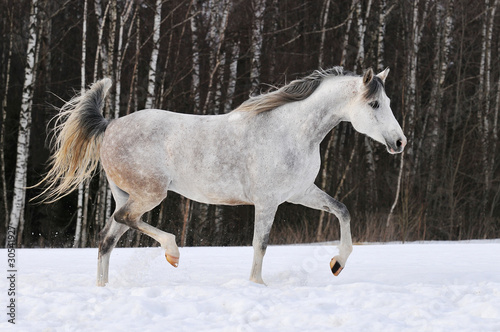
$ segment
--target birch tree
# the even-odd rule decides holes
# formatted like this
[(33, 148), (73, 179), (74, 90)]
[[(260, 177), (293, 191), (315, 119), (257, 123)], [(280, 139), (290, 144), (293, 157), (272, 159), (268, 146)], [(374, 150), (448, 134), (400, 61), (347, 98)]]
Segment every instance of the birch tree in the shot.
[(380, 0), (379, 14), (378, 23), (377, 46), (377, 68), (379, 72), (385, 69), (384, 61), (385, 61), (384, 57), (385, 51), (385, 43), (384, 43), (386, 32), (386, 24), (387, 18), (390, 13), (395, 6), (395, 3), (389, 8), (387, 8), (387, 0)]
[(356, 59), (354, 66), (354, 72), (356, 72), (357, 68), (364, 68), (365, 50), (364, 43), (367, 24), (370, 15), (371, 9), (372, 0), (368, 0), (368, 2), (364, 14), (362, 8), (362, 1), (358, 1), (356, 4), (357, 21), (358, 25), (357, 29), (358, 35), (358, 49)]
[(3, 226), (7, 229), (9, 221), (9, 214), (7, 190), (7, 186), (5, 172), (5, 124), (7, 116), (7, 98), (9, 93), (10, 83), (10, 74), (12, 54), (14, 31), (13, 32), (14, 26), (13, 13), (12, 11), (9, 20), (9, 31), (8, 48), (6, 58), (7, 63), (5, 68), (4, 91), (2, 102), (2, 121), (0, 129), (0, 172), (1, 176), (0, 180), (2, 183), (2, 196), (3, 206), (5, 218), (5, 223)]
[(491, 95), (491, 60), (492, 46), (493, 30), (496, 10), (500, 1), (498, 0), (485, 0), (485, 6), (484, 17), (482, 27), (482, 43), (480, 64), (479, 73), (479, 97), (481, 104), (480, 111), (478, 112), (479, 126), (481, 129), (481, 143), (482, 165), (484, 177), (484, 189), (483, 193), (481, 214), (485, 216), (488, 198), (491, 187), (491, 181), (493, 170), (493, 163), (494, 159), (489, 156), (490, 152), (489, 147), (491, 140), (491, 119), (490, 111), (491, 105), (490, 101)]
[(354, 10), (357, 2), (359, 0), (352, 0), (352, 1), (346, 22), (346, 29), (344, 33), (340, 63), (341, 66), (346, 66), (347, 49), (352, 22)]
[(148, 93), (146, 101), (146, 108), (154, 108), (155, 91), (156, 83), (156, 75), (158, 58), (159, 48), (160, 32), (161, 18), (162, 0), (156, 0), (155, 9), (154, 19), (153, 34), (153, 48), (151, 56), (149, 63), (148, 84)]
[(451, 14), (453, 7), (453, 0), (449, 0), (446, 8), (443, 2), (439, 1), (436, 3), (435, 28), (436, 33), (434, 50), (435, 54), (433, 64), (433, 75), (429, 106), (427, 107), (426, 117), (428, 117), (428, 143), (427, 147), (429, 159), (428, 168), (429, 180), (428, 178), (426, 193), (425, 197), (429, 197), (434, 187), (434, 183), (436, 179), (436, 174), (435, 170), (438, 156), (437, 150), (439, 139), (441, 135), (439, 125), (439, 117), (441, 113), (442, 103), (442, 90), (449, 62), (449, 52), (451, 44), (451, 33), (453, 26), (453, 20)]
[(20, 246), (22, 237), (24, 220), (24, 214), (26, 195), (27, 176), (30, 136), (31, 130), (31, 115), (34, 91), (35, 75), (37, 37), (38, 29), (38, 21), (37, 17), (38, 11), (38, 0), (32, 0), (29, 18), (29, 34), (26, 55), (26, 61), (23, 88), (21, 107), (18, 132), (16, 166), (14, 184), (14, 193), (12, 201), (12, 207), (9, 220), (9, 226), (17, 231), (18, 237), (18, 246)]
[[(84, 0), (84, 7), (82, 25), (82, 40), (81, 63), (80, 73), (81, 79), (81, 91), (82, 95), (85, 91), (86, 83), (86, 73), (85, 69), (86, 59), (86, 49), (87, 27), (88, 0)], [(83, 221), (83, 201), (85, 193), (84, 191), (85, 187), (83, 184), (80, 184), (78, 189), (77, 212), (77, 220), (73, 245), (73, 248), (77, 248), (80, 247), (81, 234)]]
[[(430, 0), (424, 0), (423, 10), (421, 10), (420, 0), (416, 0), (412, 2), (410, 10), (406, 12), (407, 22), (409, 22), (409, 26), (407, 26), (407, 39), (406, 76), (406, 88), (407, 92), (405, 95), (405, 114), (407, 121), (407, 128), (409, 135), (406, 155), (415, 158), (415, 164), (418, 164), (418, 152), (415, 148), (415, 128), (416, 124), (418, 99), (417, 98), (417, 78), (418, 68), (417, 68), (420, 45), (423, 29), (427, 18)], [(412, 173), (416, 172), (413, 169)]]
[(233, 109), (233, 99), (236, 87), (237, 74), (238, 64), (238, 60), (240, 52), (240, 46), (239, 41), (235, 41), (231, 49), (230, 59), (229, 72), (228, 84), (225, 101), (224, 108), (226, 113)]
[[(228, 19), (231, 8), (232, 1), (225, 0), (223, 1), (209, 1), (209, 9), (210, 15), (209, 24), (210, 28), (207, 36), (210, 52), (208, 72), (209, 76), (207, 88), (207, 93), (203, 109), (202, 114), (206, 114), (212, 106), (214, 107), (214, 113), (219, 113), (218, 105), (211, 105), (214, 93), (212, 90), (214, 81), (217, 79), (216, 74), (222, 80), (225, 61), (225, 52), (222, 51), (222, 47), (224, 43), (226, 29), (228, 23)], [(219, 91), (215, 91), (216, 96), (220, 91), (220, 84), (218, 85)], [(220, 93), (219, 98), (216, 102), (220, 104)]]
[(328, 20), (329, 11), (331, 0), (324, 0), (322, 8), (322, 15), (320, 16), (321, 20), (320, 24), (321, 30), (321, 36), (320, 41), (319, 54), (318, 63), (320, 68), (325, 65), (324, 64), (324, 49), (326, 34), (326, 27)]
[(191, 8), (192, 14), (190, 22), (191, 28), (192, 61), (191, 91), (194, 107), (194, 114), (199, 113), (201, 110), (200, 105), (201, 101), (200, 90), (200, 47), (198, 39), (198, 34), (199, 26), (198, 22), (200, 19), (201, 14), (199, 12), (197, 1), (194, 1)]
[(266, 0), (252, 0), (252, 6), (254, 14), (252, 24), (252, 29), (251, 52), (252, 56), (251, 65), (250, 75), (251, 87), (251, 91), (255, 91), (260, 84), (261, 66), (261, 61), (263, 41), (264, 13), (266, 6)]

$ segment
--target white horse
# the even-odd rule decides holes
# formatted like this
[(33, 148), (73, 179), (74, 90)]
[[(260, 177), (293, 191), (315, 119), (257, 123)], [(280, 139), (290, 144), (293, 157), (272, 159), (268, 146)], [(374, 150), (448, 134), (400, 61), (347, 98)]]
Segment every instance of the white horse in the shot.
[(330, 269), (337, 276), (344, 267), (352, 249), (349, 212), (345, 206), (313, 184), (320, 169), (320, 142), (340, 121), (350, 121), (356, 130), (385, 145), (390, 153), (401, 153), (406, 143), (406, 138), (393, 114), (383, 86), (389, 69), (375, 75), (370, 68), (363, 76), (357, 76), (336, 66), (294, 81), (272, 92), (251, 98), (229, 114), (209, 116), (188, 115), (154, 109), (140, 111), (121, 118), (109, 121), (102, 117), (102, 108), (106, 94), (112, 83), (108, 78), (98, 81), (86, 92), (67, 103), (56, 118), (54, 153), (51, 161), (52, 167), (43, 181), (49, 183), (44, 193), (46, 201), (53, 201), (69, 193), (91, 175), (100, 160), (107, 176), (116, 205), (116, 210), (100, 234), (98, 261), (97, 286), (104, 286), (108, 281), (109, 259), (112, 250), (123, 233), (130, 228), (138, 230), (158, 241), (164, 250), (168, 262), (177, 268), (180, 254), (174, 236), (141, 221), (141, 216), (161, 203), (166, 197), (169, 190), (196, 201), (208, 204), (240, 205), (247, 204), (255, 206), (255, 221), (253, 241), (254, 256), (250, 277), (253, 282), (262, 283), (262, 263), (277, 208), (282, 202), (289, 202), (332, 213), (340, 220), (340, 237), (339, 254), (330, 261)]

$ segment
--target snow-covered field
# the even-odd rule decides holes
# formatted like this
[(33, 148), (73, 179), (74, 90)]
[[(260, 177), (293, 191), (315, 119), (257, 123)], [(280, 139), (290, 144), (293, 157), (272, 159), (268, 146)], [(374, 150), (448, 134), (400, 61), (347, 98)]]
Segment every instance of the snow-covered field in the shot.
[[(7, 300), (8, 280), (4, 275), (0, 284), (3, 297), (0, 331), (327, 331), (500, 331), (500, 241), (453, 242), (361, 245), (355, 246), (347, 266), (337, 278), (329, 270), (329, 260), (337, 251), (335, 246), (327, 245), (269, 246), (264, 262), (263, 276), (268, 286), (248, 282), (252, 253), (251, 247), (213, 247), (181, 248), (180, 265), (176, 270), (167, 263), (161, 248), (115, 249), (110, 260), (110, 284), (103, 288), (95, 287), (97, 249), (17, 249), (16, 326), (7, 322)], [(5, 272), (8, 252), (4, 248), (1, 252)]]

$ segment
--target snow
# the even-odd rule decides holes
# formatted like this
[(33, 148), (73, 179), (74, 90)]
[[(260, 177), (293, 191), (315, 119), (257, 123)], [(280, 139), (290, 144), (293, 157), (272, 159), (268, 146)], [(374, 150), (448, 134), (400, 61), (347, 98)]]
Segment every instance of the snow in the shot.
[[(17, 249), (16, 254), (17, 269), (16, 320), (15, 330), (6, 320), (6, 299), (2, 303), (3, 310), (0, 331), (333, 331), (469, 331), (500, 331), (500, 240), (490, 241), (373, 244), (356, 245), (346, 267), (337, 278), (329, 270), (329, 260), (338, 252), (334, 245), (269, 246), (264, 260), (263, 277), (268, 286), (251, 283), (248, 279), (252, 256), (252, 247), (203, 247), (181, 248), (180, 266), (176, 269), (167, 263), (160, 248), (115, 249), (111, 256), (109, 284), (103, 288), (95, 287), (97, 249)], [(7, 280), (4, 276), (0, 285), (3, 298), (7, 296)], [(7, 251), (3, 248), (4, 266), (6, 272)]]

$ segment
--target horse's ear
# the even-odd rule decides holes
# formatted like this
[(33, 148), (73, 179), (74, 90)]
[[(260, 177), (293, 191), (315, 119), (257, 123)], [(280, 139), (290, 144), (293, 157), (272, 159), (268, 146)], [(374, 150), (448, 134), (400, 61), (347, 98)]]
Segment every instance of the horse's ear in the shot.
[(369, 68), (365, 73), (363, 77), (363, 82), (365, 85), (371, 82), (373, 78), (374, 74), (372, 68)]
[(376, 75), (378, 77), (385, 83), (386, 78), (388, 74), (390, 71), (389, 67), (388, 66), (385, 70)]

